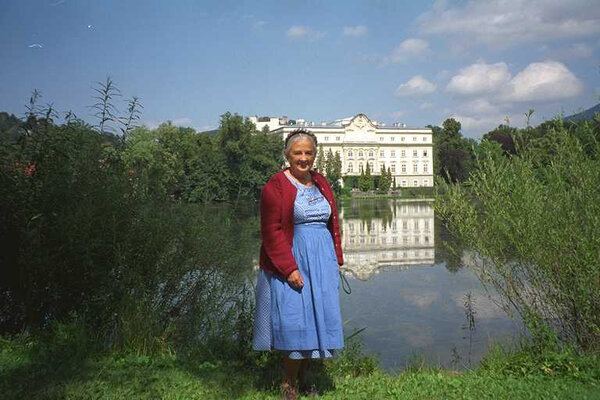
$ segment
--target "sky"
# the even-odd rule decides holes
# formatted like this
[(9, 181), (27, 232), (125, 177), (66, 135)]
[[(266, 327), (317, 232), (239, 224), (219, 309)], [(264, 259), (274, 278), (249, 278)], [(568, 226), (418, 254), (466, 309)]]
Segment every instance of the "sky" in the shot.
[(218, 128), (220, 116), (227, 111), (245, 116), (286, 116), (320, 123), (363, 113), (373, 120), (389, 123), (401, 122), (412, 128), (439, 124), (451, 116), (461, 122), (464, 136), (477, 138), (500, 124), (525, 127), (525, 113), (533, 108), (532, 125), (560, 115), (569, 115), (600, 103), (600, 5), (598, 0), (487, 0), (483, 1), (301, 0), (248, 1), (240, 0), (197, 1), (187, 0), (0, 0), (0, 110), (22, 117), (31, 92), (36, 89), (42, 92), (41, 104), (51, 103), (64, 114), (68, 110), (90, 123), (96, 124), (89, 106), (95, 102), (93, 87), (110, 77), (123, 94), (114, 104), (125, 113), (128, 99), (137, 95), (144, 107), (140, 121), (151, 128), (168, 120), (200, 131)]

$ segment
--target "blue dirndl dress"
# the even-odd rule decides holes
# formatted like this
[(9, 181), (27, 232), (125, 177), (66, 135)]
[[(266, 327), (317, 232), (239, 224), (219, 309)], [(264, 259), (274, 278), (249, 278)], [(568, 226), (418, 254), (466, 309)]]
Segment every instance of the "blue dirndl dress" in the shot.
[(335, 356), (335, 351), (343, 348), (343, 331), (338, 293), (339, 283), (338, 266), (332, 236), (326, 225), (331, 213), (331, 206), (315, 185), (308, 187), (294, 180), (286, 174), (287, 178), (298, 188), (294, 206), (294, 234), (292, 251), (305, 285), (301, 290), (292, 288), (285, 279), (260, 269), (257, 280), (253, 348), (260, 351), (279, 350), (292, 359), (319, 358), (330, 358)]

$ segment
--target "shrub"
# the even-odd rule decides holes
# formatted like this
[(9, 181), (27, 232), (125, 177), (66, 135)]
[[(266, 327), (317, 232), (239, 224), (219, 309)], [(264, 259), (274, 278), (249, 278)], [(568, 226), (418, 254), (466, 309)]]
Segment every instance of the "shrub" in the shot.
[[(598, 142), (594, 140), (595, 133), (591, 128), (575, 137), (559, 123), (555, 129), (546, 136), (547, 148), (541, 158), (539, 146), (521, 150), (519, 156), (504, 158), (491, 148), (479, 152), (475, 170), (464, 185), (439, 183), (445, 194), (438, 196), (436, 210), (452, 231), (474, 250), (473, 264), (484, 283), (492, 285), (504, 298), (508, 306), (513, 307), (520, 313), (537, 342), (552, 342), (553, 337), (582, 349), (597, 348), (600, 342), (600, 295), (597, 288), (600, 277), (600, 186), (600, 167)], [(580, 139), (583, 134), (588, 139), (584, 142)], [(590, 143), (595, 143), (593, 150)]]

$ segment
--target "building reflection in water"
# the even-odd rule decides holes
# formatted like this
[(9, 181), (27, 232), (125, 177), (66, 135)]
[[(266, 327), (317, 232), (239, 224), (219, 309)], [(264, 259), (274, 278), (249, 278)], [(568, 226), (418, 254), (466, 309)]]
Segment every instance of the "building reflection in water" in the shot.
[(398, 200), (377, 200), (377, 212), (370, 213), (362, 212), (351, 203), (342, 207), (340, 212), (342, 232), (342, 238), (345, 262), (342, 271), (349, 273), (357, 279), (365, 281), (382, 269), (405, 269), (415, 266), (425, 266), (434, 264), (434, 211), (430, 201)]

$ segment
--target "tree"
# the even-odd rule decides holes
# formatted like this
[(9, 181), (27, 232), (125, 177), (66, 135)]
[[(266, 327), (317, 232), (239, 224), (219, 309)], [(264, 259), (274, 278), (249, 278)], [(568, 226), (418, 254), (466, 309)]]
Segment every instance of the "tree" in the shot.
[(363, 174), (363, 172), (361, 169), (361, 175), (359, 181), (359, 189), (362, 191), (367, 191), (372, 190), (373, 186), (373, 183), (369, 163), (366, 163), (366, 167)]
[(471, 139), (463, 138), (461, 132), (461, 123), (452, 118), (444, 120), (441, 128), (430, 126), (433, 133), (433, 144), (434, 170), (435, 174), (453, 182), (464, 180), (469, 174), (474, 156), (472, 148), (476, 143)]
[(330, 183), (335, 194), (339, 197), (342, 191), (342, 186), (341, 182), (342, 178), (342, 169), (340, 153), (336, 152), (334, 156), (332, 157), (330, 162), (332, 165), (330, 173), (327, 177)]
[(334, 155), (331, 149), (329, 149), (326, 156), (325, 165), (325, 175), (331, 183), (331, 177), (333, 176), (334, 160)]
[(227, 112), (221, 116), (220, 129), (215, 138), (216, 142), (216, 150), (220, 151), (224, 158), (227, 173), (222, 180), (229, 192), (228, 199), (237, 200), (244, 198), (257, 198), (261, 188), (270, 176), (276, 172), (281, 166), (283, 161), (281, 151), (283, 144), (280, 137), (262, 132), (257, 132), (253, 123), (247, 118), (245, 119), (239, 115)]
[(516, 146), (515, 139), (518, 131), (516, 128), (501, 124), (493, 130), (483, 135), (482, 140), (486, 140), (498, 142), (500, 144), (506, 155), (512, 155), (516, 154)]
[(391, 184), (391, 177), (386, 171), (385, 164), (382, 164), (380, 172), (379, 183), (379, 185), (378, 190), (383, 193), (387, 193), (389, 191)]
[(322, 145), (319, 145), (318, 153), (316, 163), (316, 168), (315, 166), (316, 171), (322, 174), (325, 173), (326, 163), (325, 157)]

